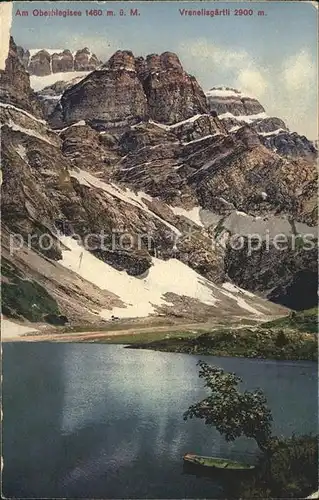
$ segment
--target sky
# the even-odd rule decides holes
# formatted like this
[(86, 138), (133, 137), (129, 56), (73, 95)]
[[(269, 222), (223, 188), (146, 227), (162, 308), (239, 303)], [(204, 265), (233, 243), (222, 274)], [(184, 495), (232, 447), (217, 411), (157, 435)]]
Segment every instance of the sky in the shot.
[[(104, 62), (118, 49), (130, 49), (137, 56), (168, 51), (177, 53), (186, 71), (194, 75), (205, 91), (216, 85), (225, 85), (237, 88), (250, 95), (258, 98), (268, 114), (284, 119), (291, 131), (296, 131), (312, 140), (318, 138), (317, 99), (317, 65), (317, 15), (314, 3), (308, 2), (180, 2), (14, 2), (11, 33), (17, 43), (25, 48), (78, 49), (87, 46)], [(34, 9), (43, 10), (56, 9), (65, 10), (81, 10), (82, 17), (46, 17), (33, 15)], [(231, 8), (231, 16), (191, 16), (181, 15), (182, 10), (217, 9)], [(252, 9), (253, 15), (235, 15), (235, 9)], [(103, 16), (86, 16), (86, 10), (101, 9)], [(138, 8), (139, 16), (129, 16), (130, 8)], [(18, 9), (29, 11), (29, 16), (17, 16)], [(112, 17), (105, 13), (110, 10), (115, 13)], [(121, 17), (120, 8), (127, 14)], [(260, 10), (264, 10), (264, 15), (257, 15)]]

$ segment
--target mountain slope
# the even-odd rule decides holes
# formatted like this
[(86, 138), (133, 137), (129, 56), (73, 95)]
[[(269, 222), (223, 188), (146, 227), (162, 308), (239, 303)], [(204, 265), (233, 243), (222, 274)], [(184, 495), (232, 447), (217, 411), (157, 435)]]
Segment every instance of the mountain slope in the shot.
[[(24, 68), (19, 61), (15, 45), (12, 40), (6, 71), (0, 75), (2, 89), (10, 79), (13, 88), (9, 94), (5, 94), (1, 105), (3, 181), (2, 216), (5, 237), (3, 244), (7, 264), (21, 274), (19, 284), (7, 278), (11, 297), (14, 287), (23, 291), (30, 286), (36, 296), (37, 285), (44, 288), (56, 303), (54, 315), (65, 317), (70, 321), (98, 323), (115, 315), (122, 317), (160, 315), (201, 320), (212, 317), (252, 318), (257, 320), (285, 312), (283, 308), (230, 285), (223, 285), (227, 280), (225, 262), (228, 238), (233, 232), (231, 219), (241, 208), (252, 222), (265, 215), (281, 225), (285, 216), (311, 224), (315, 215), (310, 200), (314, 193), (315, 172), (312, 163), (300, 159), (288, 160), (262, 146), (258, 135), (249, 126), (230, 135), (222, 121), (210, 114), (203, 92), (194, 78), (184, 72), (177, 57), (169, 53), (144, 59), (136, 58), (129, 52), (117, 52), (101, 70), (90, 73), (81, 81), (66, 89), (50, 120), (55, 129), (35, 113), (40, 102), (30, 88)], [(9, 313), (21, 318), (26, 317), (21, 305), (10, 302)], [(39, 318), (43, 320), (50, 314), (46, 300)], [(219, 241), (219, 228), (224, 223), (227, 230), (223, 242)], [(23, 93), (17, 99), (20, 80), (24, 81)], [(258, 292), (269, 293), (266, 284)], [(25, 280), (39, 284), (25, 285)], [(284, 229), (291, 234), (290, 224)], [(172, 95), (177, 96), (172, 107)], [(257, 273), (253, 266), (251, 276)], [(16, 242), (14, 234), (20, 235)]]

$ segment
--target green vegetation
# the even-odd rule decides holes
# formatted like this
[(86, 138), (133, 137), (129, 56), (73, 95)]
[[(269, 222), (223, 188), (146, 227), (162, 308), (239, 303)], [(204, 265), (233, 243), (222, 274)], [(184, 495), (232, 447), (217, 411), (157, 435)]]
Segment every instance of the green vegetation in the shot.
[(272, 416), (265, 397), (261, 390), (249, 391), (240, 392), (238, 388), (241, 378), (232, 373), (228, 373), (218, 367), (208, 365), (206, 362), (201, 361), (197, 362), (200, 367), (199, 377), (204, 379), (206, 388), (210, 391), (210, 395), (198, 403), (191, 406), (184, 414), (184, 420), (195, 418), (203, 419), (206, 425), (214, 426), (220, 434), (224, 436), (226, 441), (233, 441), (242, 436), (254, 439), (259, 447), (263, 452), (267, 451), (271, 437), (271, 430)]
[(3, 314), (9, 317), (17, 319), (26, 319), (33, 322), (45, 321), (55, 325), (65, 322), (66, 318), (60, 315), (59, 307), (55, 299), (38, 283), (24, 278), (21, 272), (4, 258), (2, 258), (1, 266), (2, 278), (1, 294), (2, 298), (2, 310)]
[(281, 439), (273, 438), (272, 447), (268, 454), (262, 455), (257, 462), (255, 472), (251, 476), (240, 483), (229, 485), (233, 491), (230, 493), (233, 497), (246, 499), (259, 498), (304, 498), (318, 489), (318, 440), (316, 436), (304, 435), (306, 436), (296, 436), (286, 439)]
[(215, 427), (219, 433), (225, 437), (226, 441), (233, 441), (242, 436), (254, 439), (262, 452), (258, 459), (254, 472), (242, 481), (228, 481), (225, 486), (226, 498), (303, 498), (310, 494), (318, 488), (318, 438), (313, 436), (293, 436), (287, 439), (283, 439), (273, 436), (271, 431), (272, 421), (272, 415), (263, 392), (259, 389), (241, 392), (239, 388), (240, 378), (219, 368), (200, 361), (199, 377), (204, 379), (209, 395), (201, 401), (190, 406), (184, 414), (184, 420), (195, 417), (204, 420), (206, 425)]
[(135, 342), (134, 348), (145, 348), (169, 352), (179, 352), (183, 353), (222, 356), (232, 356), (267, 359), (296, 360), (309, 360), (314, 361), (318, 359), (317, 336), (317, 322), (316, 309), (297, 313), (293, 313), (288, 317), (283, 318), (254, 327), (246, 327), (234, 329), (224, 328), (194, 335), (173, 335), (168, 338), (146, 342)]
[(318, 310), (316, 307), (307, 310), (296, 312), (292, 312), (289, 316), (265, 323), (260, 326), (263, 328), (278, 328), (283, 327), (293, 329), (301, 332), (316, 333), (318, 332)]
[[(318, 357), (316, 335), (296, 332), (287, 333), (283, 330), (274, 331), (258, 329), (244, 329), (214, 331), (191, 337), (179, 335), (171, 338), (146, 342), (142, 343), (135, 340), (134, 348), (145, 348), (169, 352), (178, 352), (192, 354), (196, 354), (220, 356), (228, 356), (269, 359), (294, 360), (310, 360), (315, 361)], [(131, 343), (133, 348), (133, 343), (126, 340), (126, 344)]]

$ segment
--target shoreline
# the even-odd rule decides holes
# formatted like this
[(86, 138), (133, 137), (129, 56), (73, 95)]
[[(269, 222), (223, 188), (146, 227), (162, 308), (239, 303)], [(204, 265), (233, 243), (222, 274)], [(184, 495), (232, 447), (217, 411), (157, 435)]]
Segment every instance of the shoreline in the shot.
[(315, 309), (293, 313), (288, 316), (272, 318), (265, 322), (252, 321), (248, 318), (240, 317), (231, 323), (211, 320), (205, 322), (189, 323), (175, 320), (171, 318), (157, 318), (121, 320), (103, 325), (71, 325), (67, 327), (55, 328), (43, 324), (23, 325), (4, 319), (9, 329), (1, 342), (103, 343), (123, 345), (128, 348), (143, 349), (166, 352), (216, 356), (221, 357), (238, 357), (260, 359), (286, 360), (296, 361), (301, 360), (317, 362), (318, 357), (317, 340), (317, 310)]

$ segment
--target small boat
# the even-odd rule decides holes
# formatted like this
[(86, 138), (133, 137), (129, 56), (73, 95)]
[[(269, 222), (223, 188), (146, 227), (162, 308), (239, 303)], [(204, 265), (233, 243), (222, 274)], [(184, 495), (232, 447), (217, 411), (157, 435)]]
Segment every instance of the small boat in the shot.
[(214, 457), (210, 457), (197, 455), (189, 453), (187, 453), (183, 456), (184, 461), (194, 465), (199, 466), (217, 469), (236, 470), (251, 470), (255, 468), (255, 466), (231, 460)]

